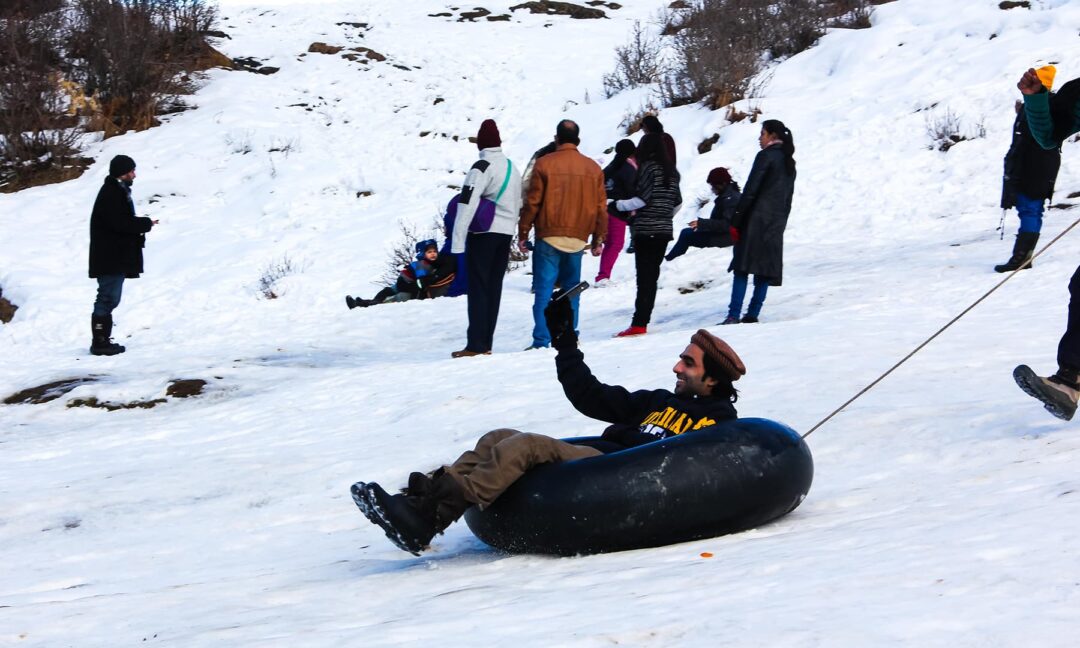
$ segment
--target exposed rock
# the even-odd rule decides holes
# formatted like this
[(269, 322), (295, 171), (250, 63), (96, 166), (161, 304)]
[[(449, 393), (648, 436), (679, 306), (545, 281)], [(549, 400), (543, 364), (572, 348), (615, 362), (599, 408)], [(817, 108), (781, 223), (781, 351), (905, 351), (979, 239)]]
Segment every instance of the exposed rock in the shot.
[(40, 404), (52, 401), (69, 392), (81, 385), (96, 382), (96, 377), (88, 376), (60, 380), (30, 388), (20, 391), (4, 399), (3, 404)]
[(535, 0), (510, 7), (511, 12), (521, 9), (528, 9), (532, 14), (565, 15), (575, 19), (590, 19), (607, 18), (605, 12), (601, 10), (582, 6), (566, 2), (560, 2), (553, 0)]
[(318, 53), (332, 55), (340, 53), (345, 48), (341, 46), (331, 45), (321, 42), (313, 42), (308, 48), (307, 52), (312, 53)]
[(508, 14), (500, 14), (502, 15), (487, 16), (486, 20), (490, 22), (509, 22), (512, 17)]
[(999, 3), (999, 8), (1003, 10), (1008, 10), (1016, 8), (1021, 8), (1030, 9), (1031, 6), (1029, 0), (1020, 0), (1016, 1), (1012, 0), (1006, 0)]
[(387, 60), (386, 56), (369, 48), (363, 47), (355, 47), (348, 50), (373, 61), (383, 62)]
[(718, 133), (714, 133), (714, 134), (700, 143), (697, 148), (699, 154), (703, 154), (710, 151), (718, 141), (720, 137)]
[(10, 322), (13, 318), (18, 306), (14, 305), (7, 299), (3, 297), (3, 291), (1, 286), (0, 289), (0, 322), (5, 324)]
[(475, 19), (487, 16), (491, 14), (490, 10), (476, 6), (473, 11), (467, 11), (461, 12), (458, 22), (470, 21), (474, 21)]

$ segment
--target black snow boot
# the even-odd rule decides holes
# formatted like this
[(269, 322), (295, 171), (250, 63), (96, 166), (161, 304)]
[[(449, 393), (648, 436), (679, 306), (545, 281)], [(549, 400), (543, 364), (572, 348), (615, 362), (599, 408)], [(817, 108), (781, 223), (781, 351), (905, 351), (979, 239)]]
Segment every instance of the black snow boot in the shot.
[(1036, 375), (1034, 371), (1024, 364), (1014, 368), (1013, 376), (1018, 385), (1024, 392), (1042, 402), (1047, 410), (1056, 417), (1067, 421), (1072, 419), (1077, 409), (1077, 404), (1080, 399), (1080, 386), (1076, 373), (1060, 369), (1055, 375), (1045, 378)]
[(106, 316), (92, 316), (92, 344), (90, 348), (90, 354), (99, 356), (103, 355), (108, 356), (119, 354), (125, 352), (125, 347), (111, 341), (111, 333), (113, 324), (111, 315)]
[(419, 473), (410, 474), (409, 485), (400, 494), (390, 495), (377, 484), (359, 482), (351, 488), (354, 501), (368, 519), (382, 528), (388, 537), (396, 546), (415, 555), (427, 548), (435, 535), (441, 533), (471, 506), (457, 482), (441, 468), (430, 476)]
[[(1036, 232), (1020, 232), (1016, 237), (1011, 258), (1004, 264), (994, 266), (995, 272), (1002, 273), (1015, 271), (1031, 259), (1038, 241), (1040, 234)], [(1032, 268), (1032, 263), (1027, 263), (1024, 269)]]

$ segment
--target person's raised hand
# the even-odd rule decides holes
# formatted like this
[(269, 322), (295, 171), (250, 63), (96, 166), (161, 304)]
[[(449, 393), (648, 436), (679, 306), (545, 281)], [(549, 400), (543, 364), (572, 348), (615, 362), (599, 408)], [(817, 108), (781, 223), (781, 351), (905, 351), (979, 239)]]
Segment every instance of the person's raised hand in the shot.
[(1024, 74), (1017, 85), (1018, 89), (1025, 95), (1032, 95), (1037, 94), (1042, 91), (1044, 87), (1036, 72), (1033, 68), (1029, 68)]
[(552, 346), (557, 349), (577, 347), (577, 336), (573, 327), (573, 309), (569, 299), (557, 299), (563, 291), (557, 291), (547, 306), (544, 311), (546, 323), (552, 342)]

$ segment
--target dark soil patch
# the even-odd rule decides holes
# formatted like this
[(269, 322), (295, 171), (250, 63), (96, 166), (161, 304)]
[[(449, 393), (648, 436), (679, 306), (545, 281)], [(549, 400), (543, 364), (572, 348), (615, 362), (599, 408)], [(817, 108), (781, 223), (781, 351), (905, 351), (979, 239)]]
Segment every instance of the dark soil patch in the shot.
[(69, 378), (22, 390), (4, 399), (3, 403), (8, 405), (15, 404), (43, 404), (56, 399), (71, 391), (81, 385), (97, 382), (97, 377), (85, 377)]
[(1073, 209), (1076, 205), (1072, 203), (1057, 203), (1049, 205), (1050, 209), (1064, 210)]
[(720, 137), (718, 133), (716, 133), (711, 136), (700, 143), (697, 148), (699, 154), (703, 154), (712, 150), (713, 146), (717, 143)]
[(338, 26), (345, 26), (363, 30), (368, 32), (371, 28), (368, 23), (360, 22), (339, 22), (334, 24)]
[(502, 15), (487, 16), (486, 20), (490, 22), (509, 22), (511, 19), (511, 15), (507, 14), (500, 14)]
[(10, 322), (13, 318), (18, 306), (15, 305), (7, 299), (3, 297), (3, 291), (1, 286), (0, 289), (0, 322), (5, 324)]
[(1080, 192), (1073, 192), (1069, 194), (1068, 194), (1067, 198), (1070, 199), (1080, 198)]
[(669, 9), (690, 9), (690, 4), (685, 0), (675, 0), (670, 4), (668, 6)]
[(677, 289), (680, 294), (688, 294), (700, 291), (708, 286), (708, 282), (699, 281), (695, 281), (687, 286), (682, 286)]
[(73, 399), (66, 404), (67, 408), (82, 407), (88, 407), (116, 411), (122, 409), (149, 409), (154, 407), (159, 404), (167, 402), (165, 398), (154, 399), (149, 401), (134, 401), (127, 403), (116, 403), (108, 401), (100, 401), (95, 397), (91, 397), (86, 399)]
[(611, 10), (617, 10), (622, 8), (622, 5), (612, 2), (606, 2), (603, 0), (590, 0), (584, 4), (586, 4), (592, 7), (604, 6)]
[(1031, 6), (1029, 0), (1020, 0), (1016, 1), (1010, 0), (1006, 0), (998, 4), (999, 8), (1003, 10), (1008, 10), (1016, 8), (1021, 8), (1030, 9)]
[(552, 0), (535, 0), (510, 7), (511, 12), (521, 9), (527, 9), (534, 14), (557, 15), (565, 15), (575, 19), (592, 19), (607, 18), (606, 13), (601, 10), (582, 6), (566, 2), (560, 2)]
[(366, 64), (372, 61), (383, 62), (387, 60), (386, 56), (369, 48), (361, 47), (350, 48), (349, 52), (342, 54), (343, 58), (353, 61), (359, 61)]
[(197, 379), (178, 379), (171, 381), (166, 391), (167, 396), (178, 398), (186, 398), (202, 394), (204, 388), (207, 383), (207, 380)]

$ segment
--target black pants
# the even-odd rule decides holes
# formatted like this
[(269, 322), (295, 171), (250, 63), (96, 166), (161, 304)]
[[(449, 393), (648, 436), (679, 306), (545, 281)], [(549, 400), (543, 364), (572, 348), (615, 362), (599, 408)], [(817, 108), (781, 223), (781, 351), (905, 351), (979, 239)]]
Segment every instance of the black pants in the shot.
[(492, 233), (469, 233), (466, 240), (467, 293), (469, 325), (468, 323), (466, 350), (483, 353), (491, 350), (499, 312), (503, 282), (509, 259), (511, 235)]
[(647, 326), (650, 321), (655, 302), (657, 283), (660, 273), (660, 267), (663, 260), (667, 245), (671, 238), (662, 236), (634, 236), (632, 240), (635, 250), (635, 260), (637, 292), (635, 303), (635, 310), (631, 324), (635, 326)]
[(1058, 364), (1061, 368), (1075, 372), (1080, 371), (1080, 267), (1078, 267), (1071, 279), (1069, 286), (1070, 298), (1067, 329), (1059, 344), (1058, 353)]

